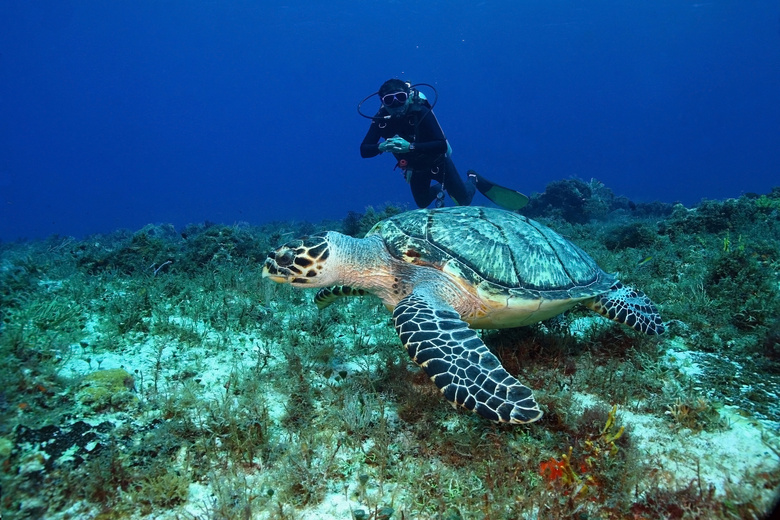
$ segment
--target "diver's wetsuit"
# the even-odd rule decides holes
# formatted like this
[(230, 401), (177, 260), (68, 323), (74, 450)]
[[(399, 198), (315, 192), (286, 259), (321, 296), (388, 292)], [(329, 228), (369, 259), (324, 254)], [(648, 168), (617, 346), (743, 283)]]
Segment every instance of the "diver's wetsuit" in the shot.
[[(447, 156), (448, 146), (445, 136), (435, 116), (428, 107), (421, 102), (413, 103), (404, 115), (385, 119), (374, 119), (360, 147), (361, 156), (366, 159), (380, 154), (379, 145), (380, 138), (388, 139), (397, 135), (412, 143), (415, 148), (407, 153), (394, 155), (398, 161), (407, 160), (406, 177), (410, 184), (415, 203), (421, 208), (429, 206), (441, 190), (441, 185), (431, 185), (432, 180), (442, 184), (457, 205), (467, 205), (471, 203), (476, 187), (470, 182), (464, 183), (451, 159)], [(383, 118), (390, 113), (382, 106), (374, 118)]]

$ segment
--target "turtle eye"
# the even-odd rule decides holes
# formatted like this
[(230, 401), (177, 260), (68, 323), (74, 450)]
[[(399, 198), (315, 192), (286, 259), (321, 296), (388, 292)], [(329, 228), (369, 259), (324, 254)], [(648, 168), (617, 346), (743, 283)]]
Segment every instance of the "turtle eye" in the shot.
[(291, 265), (295, 259), (295, 255), (292, 250), (288, 249), (282, 253), (276, 256), (276, 262), (278, 266), (282, 267), (286, 267)]

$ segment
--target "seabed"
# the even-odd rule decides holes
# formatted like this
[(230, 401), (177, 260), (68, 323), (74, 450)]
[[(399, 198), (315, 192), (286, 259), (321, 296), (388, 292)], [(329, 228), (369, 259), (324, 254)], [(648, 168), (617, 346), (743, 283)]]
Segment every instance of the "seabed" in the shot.
[(578, 244), (606, 270), (646, 292), (658, 305), (669, 331), (651, 339), (580, 309), (532, 327), (481, 333), (508, 370), (533, 389), (545, 415), (537, 424), (501, 427), (451, 407), (405, 353), (382, 304), (373, 297), (344, 300), (318, 313), (310, 293), (262, 281), (259, 274), (266, 251), (294, 236), (331, 228), (359, 236), (377, 220), (401, 210), (392, 206), (350, 215), (338, 222), (269, 224), (264, 226), (199, 224), (178, 231), (168, 224), (77, 239), (57, 235), (41, 241), (0, 243), (0, 450), (2, 519), (668, 519), (756, 519), (769, 512), (780, 488), (780, 191), (696, 205), (631, 204), (596, 181), (567, 180), (554, 183), (533, 199), (526, 212)]

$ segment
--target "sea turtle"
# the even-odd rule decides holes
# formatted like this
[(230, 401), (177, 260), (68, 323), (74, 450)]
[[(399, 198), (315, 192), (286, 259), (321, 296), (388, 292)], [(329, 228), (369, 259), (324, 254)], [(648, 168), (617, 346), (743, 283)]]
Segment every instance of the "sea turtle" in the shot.
[(340, 297), (373, 293), (392, 311), (395, 328), (411, 359), (422, 368), (448, 400), (495, 422), (529, 423), (542, 416), (531, 390), (507, 372), (474, 330), (524, 326), (553, 317), (579, 304), (651, 336), (665, 331), (655, 304), (641, 292), (623, 285), (614, 276), (603, 271), (583, 250), (542, 224), (512, 212), (486, 207), (450, 207), (409, 211), (378, 222), (363, 239), (330, 231), (292, 240), (267, 255), (262, 276), (300, 288), (323, 287), (314, 299), (321, 309)]

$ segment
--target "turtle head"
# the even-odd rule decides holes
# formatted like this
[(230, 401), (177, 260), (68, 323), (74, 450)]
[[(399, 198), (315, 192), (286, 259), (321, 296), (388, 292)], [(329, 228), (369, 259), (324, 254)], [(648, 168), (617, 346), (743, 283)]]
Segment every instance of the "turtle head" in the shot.
[(278, 283), (289, 283), (294, 286), (301, 287), (318, 287), (333, 284), (334, 276), (329, 272), (327, 260), (330, 255), (331, 244), (328, 237), (329, 233), (325, 232), (299, 238), (286, 243), (268, 254), (263, 266), (262, 275)]

